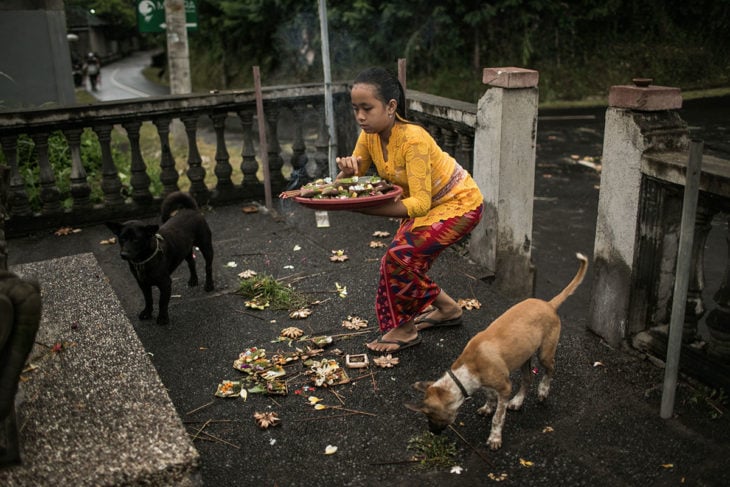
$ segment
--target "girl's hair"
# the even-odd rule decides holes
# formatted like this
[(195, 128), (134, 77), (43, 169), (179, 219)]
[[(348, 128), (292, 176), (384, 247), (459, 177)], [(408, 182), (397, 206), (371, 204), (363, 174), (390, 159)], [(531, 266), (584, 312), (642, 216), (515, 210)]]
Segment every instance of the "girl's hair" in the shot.
[(391, 99), (395, 99), (397, 103), (396, 113), (405, 121), (406, 117), (405, 94), (402, 86), (397, 77), (384, 68), (374, 67), (365, 70), (358, 74), (353, 83), (369, 84), (375, 87), (376, 97), (384, 103), (388, 103)]

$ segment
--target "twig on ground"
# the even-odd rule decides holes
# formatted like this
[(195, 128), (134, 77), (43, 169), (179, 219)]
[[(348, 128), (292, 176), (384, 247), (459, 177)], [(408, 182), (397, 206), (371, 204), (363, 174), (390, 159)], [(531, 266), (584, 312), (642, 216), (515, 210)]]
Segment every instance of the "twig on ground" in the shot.
[(328, 389), (339, 401), (344, 407), (345, 402), (342, 398), (342, 396), (333, 389), (329, 388), (331, 389)]
[(368, 372), (370, 373), (366, 373), (357, 377), (353, 378), (350, 379), (350, 382), (352, 382), (365, 378), (373, 378), (374, 381), (374, 376), (375, 372), (373, 371)]
[(377, 414), (363, 411), (349, 409), (339, 406), (327, 406), (328, 409), (333, 409), (345, 411), (350, 412), (355, 414), (359, 414), (371, 416), (377, 416)]
[[(234, 444), (211, 434), (206, 432), (201, 432), (201, 434), (205, 435), (217, 441), (228, 445), (233, 447), (240, 450), (240, 446)], [(201, 439), (205, 439), (203, 438), (198, 438)]]
[(370, 333), (372, 330), (372, 328), (366, 328), (359, 331), (329, 335), (330, 337), (335, 338), (350, 336), (354, 336), (364, 334)]
[(203, 409), (213, 404), (214, 404), (215, 400), (214, 400), (207, 403), (186, 413), (186, 415), (190, 415)]
[(483, 460), (492, 467), (494, 467), (494, 465), (488, 458), (483, 455), (481, 451), (480, 451), (466, 440), (453, 426), (454, 425), (449, 425), (449, 428), (468, 446)]
[(245, 311), (236, 309), (235, 311), (240, 312), (238, 313), (244, 314), (251, 317), (264, 321), (266, 321), (266, 319), (262, 317), (256, 315)]
[(184, 425), (185, 424), (194, 424), (208, 422), (212, 424), (215, 423), (225, 423), (240, 422), (240, 420), (224, 419), (216, 420), (212, 420), (210, 419), (206, 421), (198, 420), (190, 420), (182, 421)]
[(369, 465), (378, 466), (396, 465), (401, 464), (405, 464), (416, 463), (420, 461), (421, 460), (415, 459), (412, 459), (408, 460), (395, 461), (383, 462), (375, 462), (369, 463)]
[(210, 422), (211, 420), (209, 419), (196, 431), (192, 438), (193, 441), (198, 438), (199, 434), (203, 432), (203, 431), (207, 426)]
[(303, 422), (314, 421), (325, 420), (343, 417), (347, 416), (351, 416), (356, 414), (358, 413), (348, 412), (350, 413), (345, 413), (336, 415), (316, 417), (306, 418), (294, 420), (291, 421), (293, 422)]

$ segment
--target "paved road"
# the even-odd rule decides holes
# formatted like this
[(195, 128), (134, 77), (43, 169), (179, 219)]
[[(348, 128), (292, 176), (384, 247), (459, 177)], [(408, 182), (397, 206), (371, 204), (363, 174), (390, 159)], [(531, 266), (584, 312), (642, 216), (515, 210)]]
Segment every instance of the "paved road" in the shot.
[(150, 65), (151, 57), (154, 53), (150, 51), (141, 51), (121, 60), (103, 66), (101, 84), (93, 95), (102, 101), (108, 101), (166, 95), (170, 93), (168, 88), (148, 81), (141, 70)]

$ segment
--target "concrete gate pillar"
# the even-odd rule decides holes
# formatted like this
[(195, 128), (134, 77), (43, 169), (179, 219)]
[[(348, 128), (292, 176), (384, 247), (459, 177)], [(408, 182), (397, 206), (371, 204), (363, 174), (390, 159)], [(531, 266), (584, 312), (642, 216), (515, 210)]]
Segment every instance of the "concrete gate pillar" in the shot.
[(594, 247), (594, 279), (591, 296), (588, 326), (613, 346), (617, 346), (627, 337), (633, 285), (639, 271), (637, 264), (639, 247), (639, 219), (642, 202), (642, 163), (646, 154), (667, 149), (667, 145), (678, 142), (667, 138), (675, 133), (669, 129), (676, 124), (676, 109), (681, 108), (682, 97), (679, 88), (648, 85), (651, 80), (635, 80), (636, 86), (612, 86), (609, 92), (609, 107), (606, 113), (600, 191)]
[(519, 299), (534, 296), (534, 269), (531, 259), (536, 140), (539, 72), (533, 70), (511, 67), (498, 68), (485, 68), (483, 72), (483, 83), (493, 86), (479, 99), (475, 132), (473, 176), (485, 197), (485, 209), (483, 219), (472, 233), (469, 246), (470, 255), (480, 264), (493, 271), (497, 288), (505, 295)]

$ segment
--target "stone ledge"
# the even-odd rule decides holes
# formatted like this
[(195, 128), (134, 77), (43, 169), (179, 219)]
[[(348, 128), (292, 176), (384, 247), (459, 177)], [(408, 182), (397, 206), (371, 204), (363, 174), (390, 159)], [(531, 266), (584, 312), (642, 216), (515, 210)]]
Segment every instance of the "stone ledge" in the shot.
[(495, 68), (484, 68), (483, 73), (483, 83), (493, 86), (512, 89), (519, 88), (532, 88), (538, 86), (539, 76), (539, 71), (515, 67), (497, 67)]
[(650, 85), (645, 87), (641, 86), (620, 85), (616, 86), (612, 86), (609, 91), (608, 104), (611, 107), (632, 109), (642, 111), (676, 110), (682, 108), (682, 98), (680, 88)]
[(63, 344), (62, 352), (52, 353), (45, 346), (36, 346), (31, 355), (31, 363), (37, 367), (20, 386), (16, 404), (22, 465), (0, 470), (0, 484), (6, 487), (48, 485), (94, 486), (101, 485), (165, 485), (200, 486), (199, 457), (154, 367), (93, 254), (88, 253), (16, 266), (10, 270), (24, 278), (37, 280), (41, 284), (43, 315), (36, 341), (43, 345)]

